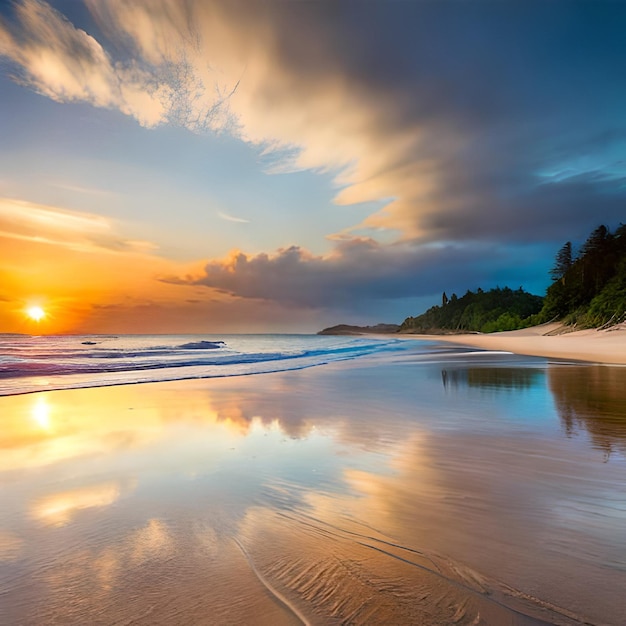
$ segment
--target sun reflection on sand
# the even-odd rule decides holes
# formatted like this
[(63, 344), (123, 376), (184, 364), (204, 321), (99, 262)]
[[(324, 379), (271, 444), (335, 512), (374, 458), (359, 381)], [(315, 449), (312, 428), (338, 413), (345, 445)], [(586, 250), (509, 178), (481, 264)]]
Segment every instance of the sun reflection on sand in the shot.
[(219, 425), (211, 435), (219, 441), (232, 440), (246, 433), (251, 424), (242, 415), (235, 402), (217, 409), (212, 406), (211, 399), (204, 391), (185, 394), (185, 408), (181, 408), (177, 395), (164, 392), (155, 395), (155, 402), (143, 403), (139, 387), (130, 386), (44, 393), (3, 398), (3, 429), (0, 444), (3, 453), (0, 457), (0, 471), (24, 470), (53, 465), (84, 457), (101, 458), (126, 450), (146, 448), (168, 440), (174, 430), (174, 436), (182, 437), (181, 424)]
[(32, 418), (37, 425), (44, 430), (50, 430), (51, 426), (51, 422), (50, 407), (47, 398), (44, 396), (36, 396), (32, 409)]

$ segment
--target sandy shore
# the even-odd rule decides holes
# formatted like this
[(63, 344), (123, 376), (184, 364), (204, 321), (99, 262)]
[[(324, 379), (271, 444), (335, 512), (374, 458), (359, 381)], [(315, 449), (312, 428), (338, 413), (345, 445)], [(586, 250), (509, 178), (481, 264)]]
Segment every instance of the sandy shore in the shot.
[(626, 564), (623, 554), (623, 517), (618, 508), (624, 484), (626, 369), (516, 364), (516, 358), (433, 353), (416, 342), (404, 359), (401, 352), (288, 372), (44, 392), (0, 397), (2, 424), (0, 468), (0, 624), (79, 624), (132, 622), (136, 626), (255, 624), (261, 626), (348, 624), (471, 624), (531, 626), (624, 623)]
[[(604, 330), (589, 329), (561, 334), (555, 334), (563, 330), (562, 324), (552, 323), (520, 330), (487, 334), (445, 335), (437, 335), (435, 339), (443, 341), (490, 350), (500, 350), (525, 355), (608, 364), (626, 365), (626, 323)], [(433, 339), (433, 335), (405, 335), (414, 338)]]

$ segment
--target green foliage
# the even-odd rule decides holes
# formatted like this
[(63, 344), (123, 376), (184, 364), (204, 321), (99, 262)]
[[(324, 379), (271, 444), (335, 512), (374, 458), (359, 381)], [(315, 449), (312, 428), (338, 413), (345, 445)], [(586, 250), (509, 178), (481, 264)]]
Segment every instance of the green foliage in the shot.
[(604, 225), (597, 226), (580, 248), (578, 255), (574, 259), (572, 243), (567, 241), (557, 253), (554, 267), (549, 271), (554, 281), (547, 290), (545, 298), (528, 294), (521, 289), (497, 288), (484, 293), (480, 288), (476, 293), (469, 291), (459, 299), (454, 292), (449, 299), (444, 291), (442, 298), (442, 306), (434, 306), (420, 316), (406, 318), (400, 330), (415, 332), (468, 331), (492, 332), (518, 329), (543, 323), (556, 319), (584, 328), (598, 327), (626, 321), (626, 224), (621, 224), (613, 233)]
[(491, 332), (521, 328), (531, 325), (530, 318), (538, 314), (543, 304), (543, 298), (526, 292), (520, 287), (516, 292), (507, 287), (493, 289), (487, 292), (479, 288), (476, 293), (469, 291), (459, 299), (454, 293), (445, 305), (433, 307), (420, 316), (407, 318), (401, 326), (401, 330), (416, 332), (429, 332), (442, 330)]
[(557, 254), (555, 266), (551, 272), (556, 281), (548, 288), (540, 318), (544, 321), (555, 318), (584, 328), (601, 326), (606, 324), (622, 322), (626, 315), (626, 226), (622, 225), (612, 233), (606, 226), (602, 225), (594, 230), (583, 245), (577, 258), (568, 261), (568, 248), (571, 255), (571, 245), (568, 241)]

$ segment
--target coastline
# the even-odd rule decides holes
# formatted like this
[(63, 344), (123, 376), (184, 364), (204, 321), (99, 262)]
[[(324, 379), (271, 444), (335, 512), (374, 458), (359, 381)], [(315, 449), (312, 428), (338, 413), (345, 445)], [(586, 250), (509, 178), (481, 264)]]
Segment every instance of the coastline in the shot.
[[(619, 553), (623, 521), (614, 507), (623, 489), (624, 431), (618, 417), (623, 407), (626, 370), (546, 365), (502, 356), (440, 351), (434, 360), (419, 346), (408, 360), (386, 352), (380, 358), (333, 362), (325, 366), (264, 374), (65, 390), (0, 398), (4, 427), (1, 469), (4, 508), (0, 513), (0, 587), (5, 599), (0, 610), (1, 623), (94, 623), (101, 615), (136, 624), (203, 623), (252, 623), (269, 626), (303, 623), (427, 623), (544, 624), (619, 623), (626, 570), (612, 555)], [(577, 527), (566, 526), (574, 509)], [(562, 571), (571, 572), (564, 585)]]
[(562, 327), (561, 323), (550, 323), (519, 330), (485, 334), (437, 335), (406, 334), (400, 335), (409, 338), (435, 340), (489, 350), (506, 351), (521, 355), (570, 360), (609, 365), (626, 365), (626, 325), (622, 324), (602, 330), (590, 329), (557, 334)]

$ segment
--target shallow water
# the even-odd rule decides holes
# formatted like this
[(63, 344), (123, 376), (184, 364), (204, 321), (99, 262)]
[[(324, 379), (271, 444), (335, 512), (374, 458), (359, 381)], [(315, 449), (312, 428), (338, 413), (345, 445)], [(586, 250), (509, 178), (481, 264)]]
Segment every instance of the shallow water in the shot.
[(373, 357), (306, 370), (242, 377), (48, 392), (0, 398), (0, 624), (513, 624), (623, 624), (626, 607), (626, 368), (557, 364), (533, 357), (430, 351)]

